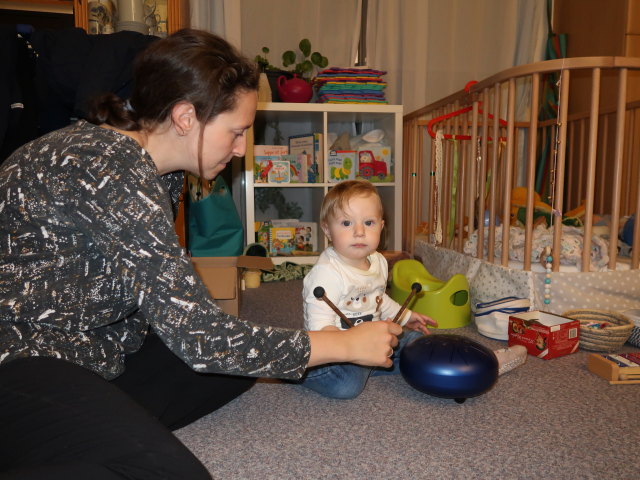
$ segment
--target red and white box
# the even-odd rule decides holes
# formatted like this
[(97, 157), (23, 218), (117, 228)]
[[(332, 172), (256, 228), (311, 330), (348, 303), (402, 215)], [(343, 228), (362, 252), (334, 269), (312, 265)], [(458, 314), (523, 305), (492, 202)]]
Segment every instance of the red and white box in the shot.
[(508, 341), (508, 346), (521, 345), (526, 347), (529, 354), (544, 359), (549, 359), (577, 352), (579, 345), (580, 321), (541, 311), (528, 311), (509, 316)]

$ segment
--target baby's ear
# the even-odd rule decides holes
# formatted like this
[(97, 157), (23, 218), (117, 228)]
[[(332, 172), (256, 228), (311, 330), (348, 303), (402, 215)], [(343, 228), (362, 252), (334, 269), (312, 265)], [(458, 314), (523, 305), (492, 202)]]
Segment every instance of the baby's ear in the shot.
[(327, 238), (331, 241), (331, 237), (329, 229), (327, 224), (325, 223), (321, 223), (320, 225), (322, 230)]

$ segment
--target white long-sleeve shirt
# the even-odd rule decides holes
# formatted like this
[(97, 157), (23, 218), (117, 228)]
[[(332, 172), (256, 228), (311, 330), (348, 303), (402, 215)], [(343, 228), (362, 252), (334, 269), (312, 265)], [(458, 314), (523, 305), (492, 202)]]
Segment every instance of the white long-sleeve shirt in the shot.
[[(355, 325), (364, 321), (384, 320), (395, 317), (401, 306), (386, 294), (386, 289), (388, 274), (388, 263), (382, 254), (375, 252), (369, 256), (370, 268), (365, 271), (348, 265), (343, 262), (333, 248), (329, 247), (323, 251), (317, 262), (304, 279), (303, 284), (305, 330), (320, 330), (329, 325), (346, 328), (338, 315), (322, 300), (314, 296), (314, 289), (319, 286), (324, 289), (326, 297)], [(412, 312), (405, 310), (400, 324), (405, 325)]]

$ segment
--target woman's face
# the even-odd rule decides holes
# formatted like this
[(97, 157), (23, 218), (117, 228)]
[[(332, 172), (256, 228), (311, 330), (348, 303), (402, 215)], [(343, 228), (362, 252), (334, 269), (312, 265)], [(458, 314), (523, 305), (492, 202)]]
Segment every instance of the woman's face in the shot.
[[(221, 113), (205, 125), (202, 147), (202, 174), (204, 178), (210, 180), (216, 177), (234, 157), (241, 157), (245, 155), (246, 149), (246, 132), (253, 123), (257, 106), (257, 91), (240, 91), (238, 95), (236, 106), (233, 110)], [(196, 173), (198, 174), (196, 165)]]

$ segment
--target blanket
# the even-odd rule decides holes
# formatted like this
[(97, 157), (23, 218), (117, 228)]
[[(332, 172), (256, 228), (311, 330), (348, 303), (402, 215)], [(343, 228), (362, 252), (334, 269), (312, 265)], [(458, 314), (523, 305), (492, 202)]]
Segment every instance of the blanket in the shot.
[[(574, 265), (581, 271), (584, 231), (583, 227), (577, 227), (562, 225), (560, 260), (560, 265)], [(591, 260), (590, 271), (606, 271), (609, 260), (609, 244), (607, 236), (593, 233), (591, 237)], [(539, 224), (533, 231), (531, 258), (532, 263), (540, 262), (540, 256), (546, 247), (553, 247), (553, 229)], [(511, 226), (509, 232), (509, 260), (524, 262), (525, 229), (521, 227)], [(469, 237), (464, 246), (464, 253), (474, 256), (477, 250), (478, 234), (477, 229)], [(502, 255), (502, 225), (495, 226), (495, 240), (494, 255), (500, 259)], [(484, 229), (484, 256), (487, 257), (488, 239), (488, 229)]]

